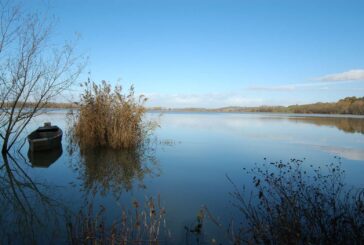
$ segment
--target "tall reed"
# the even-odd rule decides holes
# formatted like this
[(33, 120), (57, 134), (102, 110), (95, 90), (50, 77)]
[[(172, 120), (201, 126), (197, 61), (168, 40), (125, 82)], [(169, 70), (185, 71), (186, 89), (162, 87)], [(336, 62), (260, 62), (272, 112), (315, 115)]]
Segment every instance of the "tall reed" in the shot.
[(167, 240), (171, 237), (170, 236), (166, 226), (166, 221), (165, 217), (166, 211), (161, 205), (160, 196), (156, 201), (152, 198), (147, 199), (144, 204), (137, 201), (133, 202), (132, 208), (128, 209), (122, 209), (119, 217), (115, 217), (114, 222), (109, 226), (106, 220), (106, 209), (102, 206), (100, 206), (100, 210), (95, 214), (92, 203), (87, 206), (86, 210), (81, 209), (78, 215), (71, 217), (67, 224), (68, 238), (69, 244), (122, 244), (120, 245), (135, 244), (139, 245), (146, 244), (154, 245), (163, 244), (168, 244)]
[(147, 98), (142, 95), (136, 97), (133, 85), (125, 95), (121, 86), (112, 87), (108, 82), (104, 81), (99, 85), (89, 80), (82, 85), (86, 88), (82, 95), (81, 100), (79, 114), (74, 123), (74, 135), (79, 144), (86, 147), (98, 147), (102, 146), (110, 147), (114, 149), (134, 149), (141, 145), (149, 134), (154, 130), (157, 125), (155, 122), (143, 120), (146, 110), (144, 106)]

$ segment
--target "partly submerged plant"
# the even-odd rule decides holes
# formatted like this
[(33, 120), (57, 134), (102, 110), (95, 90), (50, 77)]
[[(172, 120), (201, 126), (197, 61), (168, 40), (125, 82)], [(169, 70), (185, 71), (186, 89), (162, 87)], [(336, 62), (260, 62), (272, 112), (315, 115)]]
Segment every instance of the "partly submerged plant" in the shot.
[(364, 244), (364, 189), (354, 189), (344, 185), (343, 177), (344, 171), (340, 168), (341, 161), (338, 157), (338, 163), (329, 163), (325, 168), (308, 166), (302, 160), (292, 159), (287, 162), (266, 162), (262, 165), (257, 165), (246, 173), (253, 175), (254, 191), (249, 194), (245, 189), (241, 190), (229, 179), (236, 189), (233, 193), (234, 203), (242, 215), (239, 221), (241, 227), (229, 230), (234, 244), (252, 243), (257, 244)]
[(134, 201), (131, 209), (127, 210), (123, 209), (121, 212), (119, 217), (115, 217), (114, 222), (109, 226), (106, 221), (105, 215), (106, 209), (102, 206), (100, 206), (99, 212), (95, 214), (92, 204), (87, 205), (86, 209), (87, 211), (81, 209), (79, 214), (70, 219), (67, 225), (68, 235), (70, 244), (148, 244), (160, 244), (166, 242), (169, 236), (166, 228), (165, 217), (165, 210), (161, 205), (160, 198), (158, 195), (157, 203), (152, 197), (144, 203), (144, 208), (138, 201)]
[(74, 123), (73, 133), (77, 141), (81, 146), (88, 147), (110, 147), (114, 149), (135, 149), (142, 145), (151, 133), (159, 125), (153, 121), (147, 121), (144, 117), (146, 110), (144, 104), (148, 99), (142, 95), (136, 97), (133, 85), (131, 86), (127, 94), (124, 94), (121, 86), (112, 87), (108, 82), (104, 81), (98, 85), (89, 79), (84, 84), (85, 89), (81, 99), (79, 113)]

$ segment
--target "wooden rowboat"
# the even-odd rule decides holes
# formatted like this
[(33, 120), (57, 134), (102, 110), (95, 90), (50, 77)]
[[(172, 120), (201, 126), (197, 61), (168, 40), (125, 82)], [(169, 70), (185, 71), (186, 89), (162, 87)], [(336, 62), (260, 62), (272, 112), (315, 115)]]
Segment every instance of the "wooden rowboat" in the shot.
[(51, 126), (51, 123), (45, 123), (43, 127), (39, 127), (39, 128), (28, 135), (29, 149), (29, 151), (33, 152), (36, 151), (44, 151), (53, 149), (61, 147), (61, 142), (63, 133), (61, 129), (57, 126)]

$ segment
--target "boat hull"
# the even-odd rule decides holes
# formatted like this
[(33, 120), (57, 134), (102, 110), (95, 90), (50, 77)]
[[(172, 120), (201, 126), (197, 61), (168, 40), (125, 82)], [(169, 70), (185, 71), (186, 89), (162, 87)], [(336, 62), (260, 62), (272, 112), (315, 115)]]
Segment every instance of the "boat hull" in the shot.
[(32, 152), (37, 151), (45, 151), (61, 147), (62, 136), (63, 134), (62, 130), (56, 126), (51, 126), (53, 127), (42, 127), (31, 133), (28, 137), (29, 146), (29, 150)]

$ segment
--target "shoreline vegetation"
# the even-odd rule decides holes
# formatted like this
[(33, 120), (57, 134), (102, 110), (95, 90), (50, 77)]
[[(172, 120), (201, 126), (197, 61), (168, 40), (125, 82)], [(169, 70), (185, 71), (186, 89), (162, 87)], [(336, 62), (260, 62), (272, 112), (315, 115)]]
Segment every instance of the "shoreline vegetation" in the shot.
[[(284, 106), (265, 106), (265, 105), (254, 107), (233, 106), (217, 108), (200, 108), (196, 107), (184, 108), (177, 108), (155, 107), (146, 107), (146, 111), (173, 112), (218, 112), (227, 113), (250, 112), (284, 113), (305, 114), (330, 114), (353, 115), (364, 115), (364, 97), (357, 97), (347, 97), (336, 102), (319, 102), (311, 104), (296, 105)], [(42, 108), (65, 109), (76, 109), (80, 108), (80, 102), (67, 103), (49, 102)], [(32, 107), (32, 103), (28, 103), (28, 107)]]
[(233, 112), (231, 113), (242, 112), (258, 112), (281, 113), (287, 113), (310, 114), (336, 114), (359, 115), (364, 115), (364, 97), (347, 97), (336, 102), (319, 102), (311, 104), (298, 105), (282, 106), (265, 106), (265, 105), (254, 107), (249, 107), (233, 106), (217, 108), (169, 108), (157, 107), (147, 108), (150, 110), (157, 111), (161, 111), (190, 112), (222, 112), (226, 113)]

